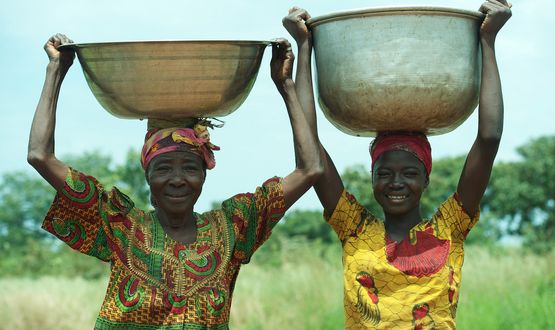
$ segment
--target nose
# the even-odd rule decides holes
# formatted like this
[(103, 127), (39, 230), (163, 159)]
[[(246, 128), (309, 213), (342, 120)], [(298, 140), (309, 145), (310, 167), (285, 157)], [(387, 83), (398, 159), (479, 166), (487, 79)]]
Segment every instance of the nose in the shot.
[(394, 189), (398, 189), (403, 187), (405, 183), (403, 178), (401, 174), (397, 173), (392, 176), (392, 179), (390, 183), (390, 187)]
[(179, 186), (184, 185), (186, 184), (185, 173), (184, 173), (181, 171), (173, 171), (172, 175), (170, 179), (169, 183), (174, 186)]

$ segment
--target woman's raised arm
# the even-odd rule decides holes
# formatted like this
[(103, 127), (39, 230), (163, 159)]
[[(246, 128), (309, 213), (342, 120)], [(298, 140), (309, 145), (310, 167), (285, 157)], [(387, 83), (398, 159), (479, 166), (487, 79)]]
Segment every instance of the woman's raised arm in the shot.
[(470, 216), (474, 216), (479, 209), (479, 205), (489, 181), (494, 161), (502, 137), (504, 110), (500, 78), (496, 60), (494, 44), (497, 33), (511, 16), (510, 6), (506, 0), (489, 0), (482, 5), (480, 9), (486, 16), (480, 29), (480, 40), (482, 48), (482, 74), (479, 105), (479, 111), (478, 134), (467, 157), (457, 188), (459, 200), (462, 204), (464, 209)]
[(49, 38), (44, 48), (49, 58), (49, 61), (46, 72), (46, 76), (40, 99), (36, 109), (32, 124), (31, 129), (28, 147), (28, 162), (38, 171), (40, 175), (50, 183), (56, 190), (60, 190), (63, 186), (68, 166), (56, 158), (54, 152), (54, 138), (57, 103), (61, 85), (66, 74), (73, 62), (75, 55), (73, 51), (64, 51), (62, 52), (57, 49), (61, 44), (73, 42), (63, 34), (57, 34)]
[(322, 164), (319, 145), (317, 139), (306, 118), (298, 98), (295, 85), (292, 78), (292, 72), (294, 57), (290, 43), (284, 39), (278, 39), (273, 46), (273, 54), (271, 64), (272, 79), (285, 102), (292, 128), (293, 134), (296, 166), (294, 171), (284, 178), (284, 190), (285, 208), (287, 209), (296, 201), (312, 186), (322, 173)]
[(321, 144), (318, 138), (314, 96), (311, 66), (312, 44), (312, 36), (305, 22), (311, 17), (306, 10), (296, 7), (289, 9), (289, 13), (283, 20), (283, 25), (295, 40), (298, 47), (298, 61), (295, 82), (297, 94), (303, 111), (310, 127), (317, 140), (323, 162), (323, 173), (315, 182), (314, 187), (326, 215), (330, 216), (335, 208), (344, 188), (339, 174), (332, 160), (325, 149)]

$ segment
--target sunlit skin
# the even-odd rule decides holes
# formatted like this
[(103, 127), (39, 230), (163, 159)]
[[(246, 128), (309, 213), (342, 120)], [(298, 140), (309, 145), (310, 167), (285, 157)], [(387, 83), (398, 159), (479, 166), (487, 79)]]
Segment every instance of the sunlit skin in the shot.
[(194, 218), (193, 208), (201, 193), (205, 178), (205, 163), (197, 154), (183, 151), (176, 151), (162, 154), (154, 158), (149, 165), (146, 175), (147, 181), (150, 185), (151, 197), (156, 213), (161, 224), (167, 234), (174, 239), (184, 243), (194, 242), (196, 238), (196, 222)]
[(402, 240), (408, 231), (421, 221), (420, 208), (420, 200), (423, 192), (428, 185), (428, 180), (423, 163), (415, 156), (409, 152), (401, 150), (393, 150), (384, 153), (379, 157), (374, 165), (372, 180), (374, 197), (383, 209), (385, 217), (385, 222), (386, 230), (391, 238), (397, 241)]

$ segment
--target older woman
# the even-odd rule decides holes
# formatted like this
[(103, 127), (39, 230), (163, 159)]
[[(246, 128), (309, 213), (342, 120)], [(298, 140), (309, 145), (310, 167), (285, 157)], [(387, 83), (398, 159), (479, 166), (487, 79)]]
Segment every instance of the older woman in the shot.
[(93, 177), (70, 167), (57, 159), (54, 153), (54, 138), (56, 105), (61, 84), (74, 59), (73, 52), (59, 52), (57, 47), (71, 40), (59, 34), (50, 38), (44, 47), (49, 58), (44, 86), (34, 117), (29, 141), (28, 162), (58, 191), (42, 227), (76, 250), (111, 264), (111, 274), (106, 296), (95, 324), (95, 329), (227, 329), (233, 289), (241, 265), (249, 262), (253, 253), (269, 236), (273, 227), (293, 203), (310, 188), (322, 171), (318, 145), (300, 107), (291, 73), (294, 58), (289, 43), (283, 39), (274, 44), (271, 65), (272, 78), (285, 102), (292, 126), (295, 147), (296, 167), (286, 178), (273, 177), (265, 182), (253, 193), (239, 194), (223, 202), (220, 209), (200, 214), (194, 211), (195, 203), (201, 193), (207, 170), (215, 166), (213, 150), (219, 149), (211, 143), (206, 128), (210, 122), (198, 121), (191, 127), (150, 127), (145, 138), (141, 160), (151, 192), (152, 211), (137, 209), (130, 198), (116, 188), (106, 189)]
[[(487, 185), (500, 141), (503, 125), (503, 105), (500, 80), (495, 57), (494, 45), (497, 33), (511, 16), (510, 5), (504, 0), (488, 0), (479, 8), (486, 16), (480, 29), (483, 62), (480, 97), (478, 134), (468, 154), (457, 188), (430, 219), (423, 219), (420, 213), (420, 199), (428, 184), (432, 165), (430, 144), (424, 134), (391, 132), (379, 134), (370, 147), (372, 166), (372, 185), (374, 196), (384, 211), (385, 219), (379, 219), (357, 202), (356, 198), (346, 191), (329, 155), (322, 149), (325, 171), (315, 184), (315, 189), (324, 208), (324, 216), (341, 241), (343, 250), (344, 309), (347, 329), (454, 329), (464, 254), (463, 244), (468, 233), (479, 219), (479, 204)], [(304, 10), (294, 7), (282, 22), (297, 42), (299, 49), (299, 58), (296, 81), (301, 103), (314, 130), (316, 126), (310, 67), (311, 35), (305, 24), (310, 15)]]

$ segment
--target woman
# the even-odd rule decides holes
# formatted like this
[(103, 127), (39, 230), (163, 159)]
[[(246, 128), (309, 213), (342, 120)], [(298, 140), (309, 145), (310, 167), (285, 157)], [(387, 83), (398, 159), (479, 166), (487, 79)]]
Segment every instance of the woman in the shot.
[(239, 194), (223, 202), (220, 209), (200, 214), (194, 212), (194, 206), (201, 192), (207, 170), (215, 166), (213, 151), (219, 149), (209, 142), (206, 129), (207, 122), (202, 121), (193, 127), (150, 128), (146, 135), (141, 161), (150, 190), (154, 211), (146, 211), (136, 208), (130, 198), (115, 188), (106, 189), (94, 178), (71, 168), (56, 158), (54, 151), (54, 138), (56, 105), (61, 83), (74, 58), (74, 53), (56, 50), (61, 45), (71, 41), (63, 35), (57, 34), (49, 39), (45, 46), (49, 59), (44, 87), (34, 117), (29, 141), (28, 162), (58, 191), (42, 227), (78, 251), (111, 263), (111, 274), (106, 296), (95, 324), (96, 329), (227, 329), (233, 288), (241, 265), (249, 262), (253, 253), (269, 236), (273, 227), (293, 203), (309, 189), (322, 170), (318, 144), (300, 108), (291, 74), (294, 59), (290, 45), (284, 38), (274, 44), (271, 65), (272, 78), (285, 102), (293, 130), (296, 160), (296, 169), (284, 178), (271, 178), (252, 194)]
[[(487, 185), (500, 141), (503, 122), (503, 106), (501, 88), (494, 50), (496, 34), (511, 16), (510, 5), (504, 0), (488, 0), (479, 8), (486, 16), (480, 29), (480, 40), (482, 48), (482, 81), (480, 95), (478, 134), (468, 155), (456, 191), (441, 205), (431, 219), (423, 219), (420, 213), (420, 197), (427, 187), (431, 170), (431, 148), (424, 134), (387, 132), (378, 136), (371, 145), (373, 195), (384, 211), (385, 220), (379, 220), (361, 205), (346, 191), (330, 157), (321, 146), (324, 159), (324, 174), (315, 182), (315, 189), (324, 208), (324, 216), (341, 240), (343, 248), (344, 282), (344, 307), (347, 329), (395, 329), (454, 328), (463, 259), (463, 244), (467, 234), (479, 218), (479, 204)], [(305, 10), (293, 7), (283, 21), (284, 25), (297, 42), (299, 55), (296, 82), (297, 92), (312, 128), (316, 131), (316, 125), (310, 66), (311, 50), (311, 35), (304, 22), (311, 17)]]

